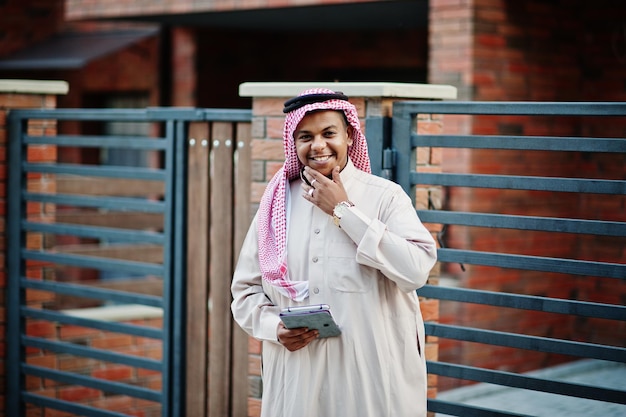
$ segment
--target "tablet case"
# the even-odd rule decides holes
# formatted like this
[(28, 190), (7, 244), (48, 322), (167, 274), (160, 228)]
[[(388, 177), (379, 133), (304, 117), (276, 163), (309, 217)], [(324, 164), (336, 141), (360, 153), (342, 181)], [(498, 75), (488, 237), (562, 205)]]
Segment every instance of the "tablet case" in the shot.
[(282, 312), (280, 316), (284, 324), (288, 328), (293, 328), (306, 327), (310, 329), (318, 329), (320, 338), (339, 336), (341, 331), (333, 319), (332, 316), (328, 310), (322, 310), (318, 307), (316, 310), (308, 311), (296, 311)]

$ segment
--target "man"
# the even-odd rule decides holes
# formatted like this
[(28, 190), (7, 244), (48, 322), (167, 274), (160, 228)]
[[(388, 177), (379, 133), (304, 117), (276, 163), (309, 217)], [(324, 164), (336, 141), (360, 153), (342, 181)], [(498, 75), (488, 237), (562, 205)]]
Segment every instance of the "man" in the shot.
[[(285, 163), (268, 185), (242, 248), (232, 283), (234, 320), (249, 334), (263, 341), (263, 383), (262, 416), (275, 417), (337, 416), (382, 417), (425, 416), (427, 385), (424, 352), (425, 335), (416, 289), (423, 286), (436, 260), (436, 247), (432, 237), (419, 220), (410, 199), (399, 185), (371, 174), (366, 141), (361, 131), (356, 109), (343, 94), (325, 89), (310, 89), (285, 103), (286, 118), (284, 127)], [(287, 329), (278, 315), (283, 307), (327, 303), (342, 333), (337, 337), (319, 338), (318, 331), (305, 328)]]

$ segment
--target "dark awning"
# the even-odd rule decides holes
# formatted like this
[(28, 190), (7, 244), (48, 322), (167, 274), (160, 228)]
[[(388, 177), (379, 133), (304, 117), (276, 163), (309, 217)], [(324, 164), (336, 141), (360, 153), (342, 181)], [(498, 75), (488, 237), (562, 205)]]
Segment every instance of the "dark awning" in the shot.
[(109, 54), (157, 33), (157, 28), (92, 32), (70, 32), (58, 34), (38, 44), (33, 45), (5, 58), (0, 60), (0, 70), (43, 70), (74, 69), (81, 68), (91, 61)]

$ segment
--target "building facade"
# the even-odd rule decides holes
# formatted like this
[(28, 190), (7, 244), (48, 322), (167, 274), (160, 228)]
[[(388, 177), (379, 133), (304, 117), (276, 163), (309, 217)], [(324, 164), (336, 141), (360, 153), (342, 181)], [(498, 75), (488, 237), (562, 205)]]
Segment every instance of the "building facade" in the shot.
[[(319, 0), (177, 1), (146, 2), (95, 0), (8, 0), (0, 4), (0, 79), (67, 80), (70, 90), (56, 99), (58, 108), (176, 106), (223, 108), (251, 108), (251, 98), (239, 96), (239, 84), (252, 81), (379, 81), (442, 84), (455, 86), (461, 101), (626, 101), (626, 7), (620, 0), (571, 0), (531, 1), (497, 0), (323, 1)], [(612, 303), (616, 294), (623, 300), (626, 288), (598, 279), (581, 277), (579, 282), (564, 281), (560, 276), (544, 277), (530, 272), (513, 276), (486, 268), (463, 268), (458, 265), (441, 265), (446, 285), (554, 296), (575, 294), (581, 300)], [(575, 324), (568, 319), (518, 313), (493, 314), (478, 306), (441, 303), (440, 321), (462, 323), (497, 330), (516, 331), (620, 345), (626, 330), (593, 321)], [(604, 155), (591, 160), (582, 153), (570, 153), (555, 161), (538, 152), (524, 161), (513, 151), (502, 152), (496, 164), (485, 164), (488, 151), (445, 151), (442, 156), (443, 170), (532, 175), (550, 164), (554, 176), (583, 169), (596, 170), (598, 177), (624, 177), (623, 161)], [(558, 201), (546, 200), (539, 194), (494, 196), (483, 190), (472, 191), (448, 189), (435, 207), (466, 211), (514, 212), (582, 217), (600, 211), (617, 220), (624, 220), (624, 203), (606, 207), (601, 200), (578, 200), (575, 195)], [(557, 243), (538, 234), (532, 242), (522, 242), (514, 235), (497, 235), (458, 227), (448, 231), (444, 241), (448, 247), (494, 251), (501, 245), (517, 248), (520, 253), (549, 253), (556, 256), (595, 258), (623, 263), (625, 255), (623, 241), (580, 241), (564, 235)], [(587, 134), (625, 137), (625, 123), (583, 125), (566, 120), (559, 124), (541, 125), (519, 116), (503, 124), (486, 117), (448, 117), (444, 119), (444, 131), (492, 134)], [(507, 350), (477, 350), (458, 342), (441, 340), (438, 352), (441, 360), (522, 372), (569, 360), (565, 357), (535, 352), (523, 357), (507, 355)], [(91, 157), (69, 151), (57, 157), (67, 162)], [(439, 390), (455, 387), (460, 382), (440, 378)], [(69, 125), (59, 127), (69, 134), (80, 127)]]

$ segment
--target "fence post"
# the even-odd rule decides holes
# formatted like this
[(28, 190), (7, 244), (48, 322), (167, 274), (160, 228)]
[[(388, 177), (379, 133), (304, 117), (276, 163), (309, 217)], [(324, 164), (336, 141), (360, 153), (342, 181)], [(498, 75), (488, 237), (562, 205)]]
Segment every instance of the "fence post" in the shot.
[[(417, 148), (415, 152), (410, 153), (413, 157), (413, 165), (419, 176), (419, 172), (441, 172), (442, 167), (441, 148), (430, 147)], [(417, 210), (441, 210), (441, 202), (442, 186), (418, 185), (412, 194), (415, 199), (415, 205)], [(415, 131), (419, 134), (441, 134), (443, 129), (441, 116), (428, 114), (429, 115), (418, 115), (415, 125)], [(439, 322), (439, 299), (426, 298), (420, 295), (420, 304), (424, 322)], [(438, 337), (426, 335), (426, 357), (428, 361), (436, 361), (439, 356), (439, 348)], [(437, 398), (437, 374), (428, 374), (428, 398)], [(440, 273), (440, 265), (439, 261), (431, 272), (427, 283), (431, 285), (439, 285)], [(442, 230), (442, 224), (424, 223), (433, 236), (439, 234)], [(435, 415), (433, 412), (429, 412), (429, 416)]]
[[(6, 393), (0, 393), (0, 403), (6, 404), (6, 415), (17, 416), (22, 415), (24, 410), (20, 392), (24, 382), (19, 369), (23, 352), (17, 337), (23, 324), (19, 311), (20, 300), (25, 296), (19, 282), (21, 275), (25, 273), (24, 266), (11, 269), (17, 271), (13, 276), (7, 276), (6, 264), (19, 260), (19, 251), (22, 245), (18, 242), (26, 237), (20, 235), (19, 225), (6, 219), (7, 214), (2, 212), (2, 223), (7, 225), (6, 243), (3, 249), (2, 258), (7, 260), (0, 268), (0, 288), (7, 286), (7, 298), (0, 300), (0, 309), (6, 309), (7, 314), (2, 316), (7, 323), (0, 323), (6, 330), (0, 340), (0, 344), (7, 353), (4, 373), (0, 377), (0, 384), (7, 387)], [(14, 155), (14, 163), (20, 163), (23, 157), (20, 136), (30, 129), (45, 129), (48, 134), (51, 126), (40, 125), (30, 127), (26, 121), (16, 119), (7, 124), (7, 114), (13, 109), (43, 108), (48, 109), (56, 107), (56, 95), (66, 94), (68, 90), (68, 83), (60, 81), (0, 80), (0, 148), (8, 148), (8, 152), (0, 152), (0, 164), (8, 167), (7, 155)], [(0, 197), (0, 204), (5, 205), (10, 216), (18, 215), (23, 208), (20, 197), (22, 186), (21, 172), (17, 179), (14, 175), (7, 181), (4, 177), (0, 179), (8, 188), (5, 196)], [(55, 150), (47, 148), (47, 155), (55, 155)], [(0, 239), (5, 240), (5, 231), (1, 230)], [(7, 299), (8, 305), (3, 305)]]

